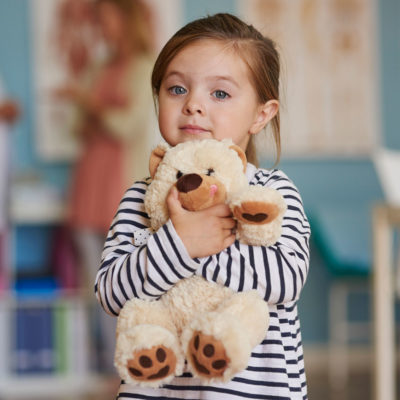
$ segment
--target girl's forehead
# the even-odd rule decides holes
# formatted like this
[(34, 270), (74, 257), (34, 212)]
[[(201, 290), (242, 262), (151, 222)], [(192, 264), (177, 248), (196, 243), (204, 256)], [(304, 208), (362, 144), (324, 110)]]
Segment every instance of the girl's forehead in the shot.
[(238, 75), (238, 74), (245, 75), (248, 79), (249, 71), (248, 65), (244, 62), (243, 58), (236, 49), (233, 41), (210, 39), (202, 39), (188, 44), (177, 53), (171, 60), (167, 67), (164, 78), (168, 77), (169, 74), (184, 71), (194, 74), (198, 73), (205, 74), (211, 74), (215, 73), (224, 75), (224, 73)]
[(205, 53), (212, 54), (216, 51), (219, 53), (230, 54), (236, 56), (240, 55), (235, 51), (234, 46), (234, 42), (229, 40), (217, 39), (198, 39), (187, 44), (178, 51), (172, 59), (171, 61), (185, 53), (191, 52), (192, 53)]

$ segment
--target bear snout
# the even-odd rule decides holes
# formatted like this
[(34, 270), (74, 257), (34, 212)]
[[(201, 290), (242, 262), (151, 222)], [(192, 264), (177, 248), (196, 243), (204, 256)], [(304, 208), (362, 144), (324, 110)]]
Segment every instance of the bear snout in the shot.
[(178, 179), (176, 186), (179, 192), (186, 193), (194, 190), (198, 188), (201, 184), (203, 180), (201, 176), (197, 174), (192, 173), (192, 174), (183, 175), (182, 177)]

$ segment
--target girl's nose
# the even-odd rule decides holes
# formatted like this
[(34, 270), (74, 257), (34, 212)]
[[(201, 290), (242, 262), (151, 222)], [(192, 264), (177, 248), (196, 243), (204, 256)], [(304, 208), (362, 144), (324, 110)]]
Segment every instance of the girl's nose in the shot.
[(184, 105), (184, 113), (188, 115), (197, 114), (204, 114), (204, 108), (203, 104), (198, 100), (200, 99), (192, 97), (189, 97)]

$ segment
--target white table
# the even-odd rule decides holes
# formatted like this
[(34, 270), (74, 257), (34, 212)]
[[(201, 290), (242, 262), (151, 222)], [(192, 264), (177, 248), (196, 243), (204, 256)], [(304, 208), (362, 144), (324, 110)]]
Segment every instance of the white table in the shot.
[(395, 314), (394, 310), (395, 302), (395, 279), (393, 257), (393, 234), (395, 229), (400, 227), (400, 207), (385, 205), (378, 205), (374, 208), (373, 215), (373, 301), (374, 323), (374, 376), (375, 380), (374, 393), (374, 399), (379, 400), (396, 400), (396, 371)]

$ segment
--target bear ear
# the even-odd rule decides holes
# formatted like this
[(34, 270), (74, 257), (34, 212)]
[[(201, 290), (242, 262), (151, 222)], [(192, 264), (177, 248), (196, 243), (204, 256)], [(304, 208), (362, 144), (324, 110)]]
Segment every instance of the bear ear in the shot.
[(233, 144), (229, 148), (237, 152), (237, 153), (243, 164), (243, 169), (244, 173), (246, 172), (247, 164), (247, 159), (244, 151), (238, 146)]
[(163, 159), (164, 156), (167, 150), (167, 148), (163, 145), (158, 145), (152, 152), (150, 156), (149, 164), (149, 168), (150, 174), (152, 179), (154, 179), (155, 174), (159, 165)]

